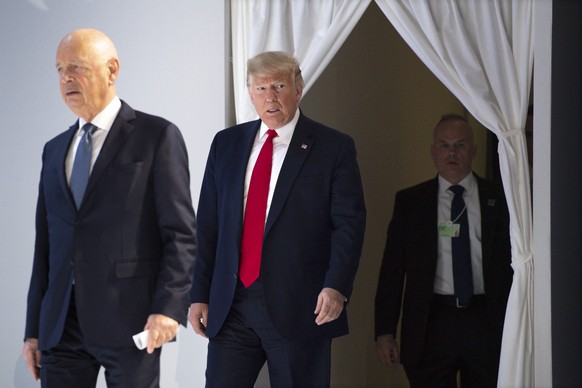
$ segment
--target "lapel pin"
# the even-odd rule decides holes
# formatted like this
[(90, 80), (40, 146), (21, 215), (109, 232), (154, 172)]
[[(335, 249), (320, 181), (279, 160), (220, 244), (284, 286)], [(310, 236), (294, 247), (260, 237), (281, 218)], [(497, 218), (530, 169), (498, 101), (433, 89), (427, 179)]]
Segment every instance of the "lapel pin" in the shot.
[(495, 201), (496, 203), (495, 199), (488, 199), (488, 206), (492, 207), (495, 206)]
[(308, 146), (306, 145), (308, 144), (303, 143), (301, 146), (302, 149), (305, 150), (306, 150)]

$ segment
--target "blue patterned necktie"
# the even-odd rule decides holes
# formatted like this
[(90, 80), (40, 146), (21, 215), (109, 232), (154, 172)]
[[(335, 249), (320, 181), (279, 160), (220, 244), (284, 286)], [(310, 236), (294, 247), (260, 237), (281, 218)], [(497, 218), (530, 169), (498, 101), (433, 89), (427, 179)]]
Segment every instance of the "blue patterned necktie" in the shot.
[(451, 219), (454, 224), (460, 224), (459, 235), (452, 238), (452, 248), (453, 274), (455, 295), (459, 306), (464, 306), (468, 305), (473, 294), (473, 286), (471, 260), (468, 219), (466, 206), (463, 197), (464, 187), (459, 185), (454, 185), (449, 188), (454, 194), (451, 206)]
[(94, 125), (90, 123), (86, 123), (82, 128), (83, 134), (77, 148), (70, 179), (70, 186), (77, 208), (80, 208), (89, 178), (91, 166), (92, 148), (93, 145), (92, 136), (98, 128)]

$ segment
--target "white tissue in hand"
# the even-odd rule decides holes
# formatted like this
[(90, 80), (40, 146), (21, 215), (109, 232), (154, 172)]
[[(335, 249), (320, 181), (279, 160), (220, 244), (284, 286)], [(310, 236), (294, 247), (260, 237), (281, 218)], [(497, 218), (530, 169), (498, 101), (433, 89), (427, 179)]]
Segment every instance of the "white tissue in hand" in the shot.
[(137, 334), (132, 337), (136, 346), (139, 350), (142, 350), (146, 348), (148, 343), (149, 335), (149, 330), (145, 330), (140, 333)]

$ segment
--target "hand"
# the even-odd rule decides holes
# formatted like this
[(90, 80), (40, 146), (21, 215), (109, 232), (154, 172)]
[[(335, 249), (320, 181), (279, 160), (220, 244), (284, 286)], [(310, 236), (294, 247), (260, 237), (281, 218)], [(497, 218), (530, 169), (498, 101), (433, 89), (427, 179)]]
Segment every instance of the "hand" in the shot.
[(400, 363), (399, 354), (399, 349), (394, 336), (390, 334), (380, 336), (376, 338), (376, 351), (377, 355), (381, 361), (384, 365), (390, 367), (394, 367), (396, 363)]
[(190, 307), (190, 311), (188, 316), (188, 320), (192, 326), (196, 334), (200, 335), (206, 338), (206, 334), (205, 333), (207, 324), (208, 314), (208, 304), (202, 303), (192, 303)]
[(149, 330), (147, 350), (148, 353), (153, 353), (155, 349), (172, 340), (176, 335), (180, 324), (172, 318), (161, 314), (151, 314), (148, 318), (146, 325), (145, 324), (144, 330)]
[(27, 367), (30, 372), (35, 380), (38, 381), (40, 378), (40, 363), (41, 353), (38, 349), (38, 340), (35, 338), (29, 338), (25, 340), (23, 350), (23, 357), (25, 361)]
[(317, 314), (315, 321), (317, 325), (321, 325), (325, 323), (330, 322), (338, 318), (344, 307), (345, 297), (337, 290), (330, 288), (324, 288), (318, 296), (317, 304), (314, 313)]

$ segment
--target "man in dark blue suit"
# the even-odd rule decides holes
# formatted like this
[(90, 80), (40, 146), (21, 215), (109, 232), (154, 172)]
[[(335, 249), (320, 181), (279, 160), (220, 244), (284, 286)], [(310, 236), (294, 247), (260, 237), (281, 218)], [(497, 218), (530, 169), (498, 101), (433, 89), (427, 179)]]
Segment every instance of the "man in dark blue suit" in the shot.
[[(412, 387), (456, 387), (459, 371), (463, 387), (496, 387), (497, 375), (505, 310), (512, 281), (512, 277), (508, 211), (503, 191), (497, 183), (485, 180), (473, 174), (471, 165), (477, 151), (470, 125), (464, 117), (453, 114), (443, 116), (435, 128), (431, 154), (438, 173), (437, 177), (396, 193), (393, 216), (389, 225), (385, 250), (377, 288), (375, 310), (377, 353), (381, 361), (388, 366), (401, 362)], [(396, 341), (397, 326), (402, 310), (401, 352)], [(468, 248), (464, 254), (458, 255), (457, 244), (465, 238)], [(464, 200), (457, 212), (453, 211), (456, 191)], [(462, 272), (459, 265), (464, 257), (467, 266)], [(468, 223), (462, 222), (464, 213)]]
[[(331, 339), (349, 333), (345, 306), (350, 297), (363, 243), (365, 224), (364, 198), (354, 143), (350, 137), (305, 117), (297, 108), (304, 88), (298, 63), (291, 55), (281, 52), (265, 52), (249, 60), (247, 68), (248, 92), (260, 119), (225, 129), (217, 134), (211, 147), (201, 191), (198, 215), (199, 258), (196, 264), (192, 289), (189, 320), (196, 332), (209, 338), (207, 373), (207, 387), (252, 387), (262, 366), (267, 362), (271, 384), (276, 387), (327, 387), (330, 382)], [(261, 151), (273, 141), (266, 159), (269, 163), (261, 214), (255, 212), (253, 200), (255, 172), (262, 163)], [(246, 271), (250, 248), (250, 236), (259, 236), (254, 245), (259, 261), (254, 263), (255, 273), (247, 278)]]
[[(186, 324), (195, 253), (195, 218), (191, 202), (187, 153), (183, 139), (177, 127), (164, 119), (136, 111), (116, 96), (115, 83), (119, 70), (117, 51), (109, 38), (99, 30), (83, 29), (68, 34), (58, 46), (56, 62), (62, 96), (68, 106), (79, 118), (73, 126), (47, 143), (44, 148), (37, 206), (35, 251), (29, 290), (23, 355), (34, 378), (41, 380), (43, 387), (95, 387), (99, 370), (103, 365), (108, 386), (123, 387), (159, 387), (159, 365), (161, 346), (175, 337), (179, 324)], [(149, 330), (146, 353), (135, 346), (132, 336), (144, 330)], [(80, 186), (83, 174), (88, 181)], [(80, 167), (84, 159), (87, 163), (84, 170)]]

